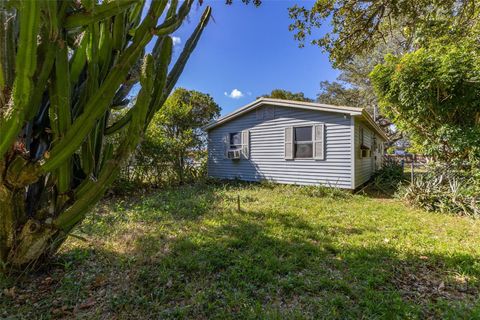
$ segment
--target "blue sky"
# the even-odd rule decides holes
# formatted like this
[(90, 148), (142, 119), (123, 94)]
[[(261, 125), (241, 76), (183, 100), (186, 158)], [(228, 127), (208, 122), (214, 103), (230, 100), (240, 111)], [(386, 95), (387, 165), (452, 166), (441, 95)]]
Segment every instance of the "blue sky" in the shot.
[(307, 97), (315, 98), (319, 88), (319, 82), (323, 80), (335, 80), (339, 73), (330, 66), (327, 54), (317, 47), (306, 44), (305, 48), (300, 48), (288, 28), (290, 21), (287, 8), (298, 2), (309, 8), (314, 2), (300, 0), (294, 1), (264, 0), (261, 6), (256, 8), (252, 5), (245, 5), (239, 0), (235, 0), (233, 5), (227, 7), (224, 0), (204, 1), (203, 7), (194, 6), (187, 22), (174, 34), (175, 50), (174, 57), (177, 57), (183, 45), (196, 25), (206, 5), (212, 5), (212, 17), (176, 86), (197, 90), (210, 94), (222, 108), (222, 115), (232, 111), (236, 108), (252, 101), (257, 97), (276, 88), (289, 90), (294, 92), (303, 91)]

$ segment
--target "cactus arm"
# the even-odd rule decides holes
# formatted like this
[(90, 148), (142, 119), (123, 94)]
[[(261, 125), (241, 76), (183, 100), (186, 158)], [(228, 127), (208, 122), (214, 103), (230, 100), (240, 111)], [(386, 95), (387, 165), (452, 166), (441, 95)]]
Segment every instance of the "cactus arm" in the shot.
[(136, 28), (138, 25), (140, 21), (141, 17), (141, 13), (143, 10), (145, 4), (145, 0), (139, 0), (134, 6), (130, 12), (128, 16), (128, 20), (130, 25), (129, 27), (132, 28)]
[(147, 113), (154, 81), (153, 80), (154, 63), (151, 55), (146, 55), (141, 82), (142, 86), (132, 114), (132, 119), (129, 125), (128, 131), (124, 139), (119, 145), (113, 158), (106, 161), (96, 181), (91, 180), (87, 180), (78, 187), (75, 194), (76, 200), (74, 204), (58, 217), (54, 221), (54, 225), (64, 232), (68, 232), (78, 223), (83, 219), (85, 214), (90, 207), (103, 196), (104, 192), (113, 181), (121, 167), (121, 164), (126, 161), (139, 142), (143, 132), (145, 118)]
[(188, 14), (192, 5), (194, 1), (192, 0), (185, 0), (179, 9), (177, 14), (168, 19), (163, 23), (152, 30), (153, 33), (158, 36), (161, 36), (169, 34), (173, 32), (179, 28)]
[(43, 58), (42, 66), (37, 78), (35, 88), (32, 94), (31, 103), (32, 107), (26, 115), (26, 120), (31, 120), (35, 115), (43, 97), (49, 77), (54, 64), (55, 52), (54, 46), (50, 43), (46, 44), (45, 54)]
[[(4, 80), (4, 85), (7, 87), (11, 87), (14, 81), (14, 72), (16, 45), (15, 37), (16, 31), (16, 21), (14, 11), (11, 7), (11, 2), (0, 1), (0, 24), (3, 28), (0, 28), (0, 43), (2, 44), (0, 47), (0, 61), (2, 66), (3, 72), (2, 76)], [(1, 100), (6, 103), (9, 97), (4, 92), (0, 92)]]
[[(163, 12), (167, 4), (168, 0), (160, 0), (158, 1), (153, 1), (143, 22), (135, 29), (133, 38), (132, 40), (134, 43), (139, 42), (145, 38), (146, 33), (152, 34), (152, 30), (154, 30), (159, 17)], [(151, 36), (147, 42), (148, 43), (151, 38)]]
[[(55, 57), (55, 42), (57, 41), (59, 30), (58, 32), (57, 2), (53, 1), (47, 1), (43, 3), (46, 14), (43, 18), (47, 22), (43, 30), (42, 37), (48, 41), (42, 41), (42, 43), (38, 49), (39, 63), (41, 60), (41, 67), (36, 77), (34, 90), (33, 91), (31, 101), (31, 107), (28, 114), (26, 114), (26, 120), (28, 121), (32, 119), (38, 111), (38, 109), (41, 103), (51, 71), (54, 65)], [(63, 13), (65, 9), (64, 5), (60, 8)]]
[(126, 14), (125, 12), (123, 13), (118, 15), (114, 17), (113, 28), (113, 32), (112, 48), (115, 50), (120, 50), (124, 47), (125, 41), (125, 36), (126, 18)]
[(95, 23), (105, 19), (119, 14), (127, 10), (134, 4), (138, 2), (138, 0), (123, 0), (121, 1), (114, 1), (95, 6), (92, 10), (84, 12), (74, 13), (66, 17), (64, 25), (66, 29), (71, 29)]
[(132, 117), (132, 115), (133, 109), (130, 109), (125, 115), (113, 124), (105, 129), (105, 135), (110, 135), (115, 133), (124, 128), (130, 121)]
[[(54, 87), (56, 99), (56, 104), (58, 128), (58, 134), (60, 138), (68, 131), (71, 125), (70, 88), (70, 83), (68, 80), (69, 72), (68, 49), (65, 43), (60, 42), (57, 50), (55, 66), (56, 79)], [(58, 169), (58, 189), (59, 193), (65, 193), (70, 189), (71, 175), (71, 159), (67, 158)]]
[(157, 74), (155, 80), (156, 86), (155, 86), (153, 95), (154, 97), (151, 102), (149, 107), (149, 111), (146, 122), (145, 128), (147, 128), (153, 117), (155, 113), (161, 106), (160, 101), (164, 95), (164, 92), (166, 84), (168, 69), (171, 59), (173, 48), (173, 43), (171, 37), (167, 36), (163, 40), (160, 45), (157, 46), (160, 48), (159, 56), (156, 60), (158, 63), (157, 70)]
[(111, 56), (112, 49), (112, 45), (113, 45), (111, 36), (110, 32), (111, 18), (101, 22), (100, 34), (99, 39), (99, 48), (98, 52), (99, 56), (98, 58), (99, 62), (100, 74), (100, 79), (104, 79), (110, 69), (110, 65), (112, 60), (112, 54)]
[[(57, 5), (57, 1), (46, 1), (43, 3), (44, 7), (44, 11), (46, 16), (43, 18), (47, 21), (46, 28), (48, 32), (48, 40), (54, 41), (57, 39), (59, 31), (59, 20), (61, 21), (63, 19), (65, 10), (65, 5), (61, 5), (61, 12), (56, 13), (58, 8)], [(65, 0), (64, 4), (67, 2)]]
[(70, 129), (59, 143), (52, 148), (49, 158), (44, 160), (41, 166), (43, 172), (47, 172), (57, 168), (66, 159), (77, 150), (96, 124), (96, 120), (100, 118), (108, 107), (118, 88), (125, 78), (131, 68), (137, 60), (142, 52), (146, 44), (150, 41), (153, 36), (151, 32), (143, 32), (141, 37), (137, 35), (139, 30), (147, 30), (152, 29), (166, 5), (166, 1), (152, 2), (149, 12), (138, 29), (132, 44), (125, 50), (116, 66), (112, 70), (95, 94), (89, 99), (82, 114), (78, 117)]
[[(160, 106), (157, 103), (159, 99), (163, 94), (166, 82), (168, 69), (172, 56), (173, 43), (171, 37), (168, 36), (161, 39), (157, 39), (153, 52), (153, 56), (155, 61), (155, 68), (156, 72), (155, 81), (155, 86), (152, 93), (152, 99), (151, 99), (146, 120), (146, 128), (151, 119)], [(130, 122), (132, 115), (132, 109), (130, 109), (122, 118), (110, 126), (105, 131), (105, 135), (110, 135), (122, 129)]]
[(167, 20), (173, 17), (174, 17), (178, 4), (178, 0), (171, 0), (170, 2), (170, 6), (168, 11), (166, 17)]
[(20, 30), (18, 50), (16, 58), (16, 74), (13, 87), (12, 98), (13, 102), (0, 119), (0, 159), (6, 152), (16, 138), (24, 123), (25, 115), (29, 113), (31, 95), (33, 88), (32, 78), (36, 69), (37, 49), (37, 37), (39, 30), (40, 2), (34, 1), (33, 2), (23, 3), (19, 6), (20, 26)]
[(86, 141), (82, 144), (81, 148), (80, 159), (81, 167), (85, 174), (90, 175), (92, 174), (94, 166), (93, 154), (92, 145), (91, 141)]
[(102, 155), (102, 159), (100, 165), (100, 170), (102, 170), (105, 168), (107, 161), (111, 159), (113, 156), (114, 148), (113, 144), (109, 143), (107, 143), (104, 148), (104, 150)]
[(205, 10), (198, 25), (190, 37), (187, 41), (183, 50), (169, 74), (168, 76), (165, 95), (165, 100), (170, 93), (181, 74), (187, 62), (190, 55), (196, 46), (206, 25), (207, 25), (211, 15), (211, 7), (208, 6)]
[(75, 51), (71, 60), (70, 71), (70, 77), (71, 85), (74, 86), (78, 81), (80, 75), (84, 68), (87, 60), (86, 51), (87, 44), (89, 39), (88, 31), (86, 31), (78, 47)]
[(101, 158), (103, 150), (105, 136), (104, 135), (105, 128), (106, 124), (106, 120), (108, 119), (109, 114), (108, 110), (100, 120), (99, 120), (95, 129), (93, 138), (94, 146), (93, 150), (94, 152), (94, 160), (95, 168), (94, 166), (95, 172), (93, 172), (97, 175), (100, 169)]
[[(50, 100), (49, 115), (54, 145), (67, 132), (71, 124), (71, 112), (70, 93), (71, 95), (69, 76), (70, 78), (69, 68), (68, 47), (64, 35), (61, 30), (60, 22), (62, 21), (65, 8), (65, 3), (60, 7), (60, 13), (57, 13), (57, 2), (53, 1), (46, 2), (47, 9), (51, 18), (47, 26), (50, 35), (47, 44), (53, 49), (55, 61), (55, 67), (53, 72), (55, 81), (50, 85)], [(71, 175), (71, 159), (69, 158), (63, 162), (54, 175), (57, 180), (57, 190), (62, 196), (61, 202), (67, 198), (63, 195), (70, 189)]]
[(186, 43), (184, 48), (178, 59), (167, 78), (167, 68), (164, 67), (170, 63), (172, 46), (171, 39), (170, 37), (166, 37), (162, 44), (170, 49), (162, 48), (162, 54), (160, 57), (160, 64), (157, 71), (156, 88), (162, 88), (159, 92), (154, 94), (155, 97), (151, 104), (147, 118), (146, 128), (153, 118), (153, 116), (163, 104), (170, 93), (184, 68), (192, 51), (193, 51), (199, 39), (211, 16), (211, 7), (207, 7), (204, 12), (198, 25)]
[[(85, 103), (87, 103), (88, 99), (95, 95), (98, 90), (100, 80), (99, 77), (99, 67), (98, 63), (99, 59), (98, 49), (99, 45), (100, 29), (100, 23), (92, 23), (87, 28), (89, 34), (89, 38), (86, 49), (87, 61), (88, 61), (87, 68), (87, 78), (85, 84), (85, 88), (83, 104), (79, 106), (81, 112), (85, 107)], [(82, 168), (86, 175), (90, 175), (93, 173), (95, 165), (94, 156), (94, 135), (95, 129), (92, 129), (87, 138), (83, 142), (81, 148), (82, 151), (80, 155), (81, 159)], [(97, 121), (93, 121), (93, 127), (97, 127)]]

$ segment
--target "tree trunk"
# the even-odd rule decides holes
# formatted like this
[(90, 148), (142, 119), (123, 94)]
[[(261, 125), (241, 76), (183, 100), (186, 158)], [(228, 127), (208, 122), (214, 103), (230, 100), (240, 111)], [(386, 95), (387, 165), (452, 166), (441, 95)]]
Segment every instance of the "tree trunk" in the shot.
[(15, 227), (15, 217), (14, 208), (18, 205), (22, 205), (22, 203), (14, 204), (14, 196), (12, 192), (2, 184), (0, 184), (0, 249), (0, 259), (3, 267), (5, 263), (11, 247), (13, 247)]
[(178, 161), (177, 168), (179, 180), (179, 184), (182, 185), (184, 184), (184, 160), (183, 155), (181, 152), (178, 157)]
[(32, 218), (28, 218), (25, 214), (25, 190), (12, 190), (4, 184), (0, 184), (0, 189), (0, 244), (1, 266), (3, 270), (8, 264), (15, 269), (36, 261), (43, 255), (48, 254), (48, 247), (53, 241), (53, 236), (59, 232), (54, 229), (45, 222), (49, 221), (39, 221)]
[[(27, 188), (23, 187), (19, 188), (8, 182), (8, 177), (12, 172), (3, 162), (0, 166), (0, 200), (0, 267), (4, 272), (7, 267), (7, 262), (9, 268), (18, 269), (26, 265), (34, 263), (43, 256), (47, 256), (51, 253), (63, 242), (64, 238), (60, 237), (61, 233), (58, 229), (54, 228), (52, 224), (53, 219), (45, 215), (45, 211), (37, 210), (31, 206), (31, 202), (35, 202), (34, 204), (36, 208), (42, 208), (44, 205), (40, 197), (34, 198), (28, 197)], [(30, 216), (27, 212), (27, 207), (31, 207), (30, 212)], [(33, 186), (30, 186), (30, 190), (33, 190)]]

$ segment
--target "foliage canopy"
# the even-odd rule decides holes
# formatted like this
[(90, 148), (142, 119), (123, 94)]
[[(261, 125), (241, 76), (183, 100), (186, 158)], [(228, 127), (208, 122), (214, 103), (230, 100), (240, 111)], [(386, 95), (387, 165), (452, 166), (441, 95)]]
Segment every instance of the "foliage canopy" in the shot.
[(477, 162), (480, 157), (480, 59), (478, 47), (474, 45), (457, 43), (449, 45), (432, 45), (427, 48), (423, 48), (400, 57), (388, 55), (384, 64), (378, 65), (370, 74), (383, 112), (390, 118), (403, 130), (411, 133), (411, 138), (416, 144), (421, 145), (426, 152), (444, 161), (464, 161)]
[(215, 102), (211, 96), (197, 91), (181, 88), (177, 88), (169, 97), (160, 111), (154, 117), (146, 132), (145, 140), (142, 144), (143, 155), (155, 153), (158, 160), (168, 163), (172, 166), (177, 176), (177, 181), (182, 184), (185, 180), (187, 171), (197, 165), (196, 161), (205, 161), (206, 138), (202, 127), (212, 120), (220, 115), (220, 107)]
[(478, 36), (479, 9), (473, 0), (397, 0), (375, 1), (349, 0), (316, 0), (314, 4), (310, 9), (297, 5), (290, 8), (289, 13), (293, 21), (289, 28), (295, 32), (295, 39), (299, 40), (301, 47), (312, 34), (312, 30), (330, 22), (332, 26), (331, 30), (318, 39), (312, 39), (311, 43), (320, 46), (328, 52), (335, 67), (341, 67), (353, 59), (356, 55), (371, 52), (378, 43), (387, 42), (392, 33), (399, 32), (403, 38), (403, 46), (407, 48), (412, 46), (418, 48), (428, 44), (432, 38), (443, 38), (453, 41), (469, 36), (474, 33)]
[(312, 102), (313, 100), (307, 97), (306, 98), (304, 92), (299, 92), (295, 93), (287, 90), (281, 89), (273, 89), (269, 94), (265, 94), (260, 97), (262, 97), (278, 99), (288, 100), (301, 101), (308, 102)]

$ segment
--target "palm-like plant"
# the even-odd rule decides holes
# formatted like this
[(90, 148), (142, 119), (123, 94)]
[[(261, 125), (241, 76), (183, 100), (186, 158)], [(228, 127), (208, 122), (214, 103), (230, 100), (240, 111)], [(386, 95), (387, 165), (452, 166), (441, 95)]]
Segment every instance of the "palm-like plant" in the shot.
[[(0, 4), (0, 144), (0, 260), (4, 271), (8, 268), (23, 268), (55, 253), (74, 227), (79, 224), (91, 208), (102, 196), (117, 174), (122, 164), (134, 150), (153, 116), (162, 106), (175, 84), (210, 17), (211, 9), (207, 6), (200, 21), (177, 60), (171, 68), (172, 40), (169, 35), (179, 28), (189, 12), (194, 0), (185, 0), (179, 7), (178, 0), (153, 0), (147, 9), (143, 0), (28, 1), (1, 1)], [(122, 117), (112, 122), (112, 110), (127, 106), (131, 106)], [(140, 88), (134, 103), (129, 103), (127, 96), (138, 83)], [(151, 53), (145, 54), (147, 44), (154, 39), (155, 44)], [(112, 142), (109, 135), (116, 135), (117, 143)]]

